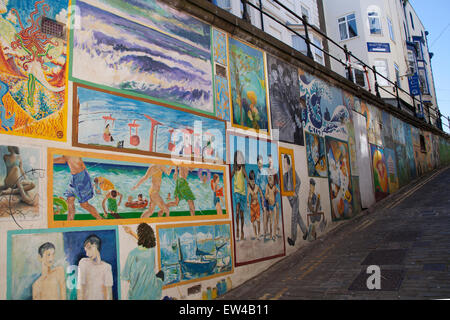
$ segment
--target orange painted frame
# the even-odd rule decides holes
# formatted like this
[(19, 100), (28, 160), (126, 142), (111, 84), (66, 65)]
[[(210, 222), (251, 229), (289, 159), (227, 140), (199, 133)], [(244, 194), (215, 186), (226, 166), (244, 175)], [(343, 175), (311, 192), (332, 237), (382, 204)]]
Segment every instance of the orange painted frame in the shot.
[(138, 224), (143, 222), (150, 223), (185, 221), (218, 220), (222, 220), (229, 219), (230, 215), (230, 211), (228, 205), (228, 192), (224, 193), (226, 214), (220, 216), (214, 215), (199, 216), (167, 217), (117, 219), (89, 220), (56, 221), (53, 218), (53, 202), (50, 200), (53, 199), (53, 158), (55, 154), (101, 159), (148, 164), (159, 164), (166, 165), (170, 164), (178, 166), (211, 169), (217, 170), (223, 172), (223, 176), (224, 190), (228, 190), (226, 169), (227, 167), (223, 166), (199, 163), (191, 163), (186, 161), (152, 158), (142, 158), (125, 156), (121, 155), (98, 153), (66, 149), (52, 148), (48, 148), (47, 153), (47, 170), (48, 174), (47, 193), (47, 219), (49, 228), (64, 227), (81, 227), (88, 226), (109, 225)]
[[(295, 174), (295, 168), (294, 153), (293, 149), (283, 148), (285, 147), (279, 147), (279, 151), (280, 181), (280, 187), (281, 195), (284, 196), (294, 196), (295, 194), (296, 179)], [(292, 191), (284, 190), (283, 166), (283, 159), (282, 154), (290, 155), (291, 159), (291, 163), (293, 175), (293, 189)]]

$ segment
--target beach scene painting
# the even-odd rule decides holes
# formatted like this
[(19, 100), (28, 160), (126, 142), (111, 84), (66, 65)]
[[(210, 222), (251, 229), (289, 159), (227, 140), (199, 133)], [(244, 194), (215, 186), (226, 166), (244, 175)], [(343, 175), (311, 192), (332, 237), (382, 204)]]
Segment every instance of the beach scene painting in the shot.
[(233, 221), (235, 244), (235, 266), (253, 263), (285, 255), (284, 229), (281, 196), (281, 183), (278, 146), (276, 142), (263, 139), (258, 139), (247, 136), (234, 134), (228, 134), (228, 163), (230, 163), (230, 179), (233, 213)]
[(48, 152), (48, 198), (54, 201), (48, 201), (48, 226), (82, 226), (110, 224), (138, 223), (147, 221), (186, 220), (222, 219), (227, 218), (227, 187), (224, 167), (204, 164), (190, 164), (160, 159), (133, 158), (128, 157), (50, 148)]
[(164, 272), (164, 287), (166, 288), (195, 281), (204, 280), (233, 273), (233, 253), (230, 222), (227, 223), (212, 223), (196, 225), (161, 225), (157, 226), (157, 241), (159, 256), (159, 269)]
[(193, 157), (206, 162), (223, 163), (225, 159), (226, 126), (225, 122), (148, 101), (133, 98), (127, 95), (110, 93), (90, 87), (74, 84), (74, 95), (78, 109), (78, 119), (74, 119), (76, 130), (74, 137), (75, 143), (83, 147), (102, 148), (139, 153), (139, 151), (165, 156), (189, 158)]
[(72, 64), (71, 79), (119, 92), (150, 98), (188, 109), (193, 109), (207, 114), (214, 115), (213, 71), (211, 41), (211, 26), (206, 24), (159, 1), (75, 1), (79, 14), (79, 28), (73, 31), (71, 38), (72, 44), (71, 58)]
[(42, 180), (45, 175), (45, 170), (41, 161), (41, 149), (33, 147), (0, 144), (0, 160), (0, 221), (7, 220), (31, 220), (40, 218), (40, 208), (43, 199), (41, 186)]
[(100, 227), (77, 228), (8, 230), (7, 239), (8, 256), (7, 267), (7, 300), (117, 300), (120, 296), (118, 247), (117, 227), (98, 226)]
[(65, 105), (67, 39), (68, 1), (44, 0), (1, 0), (0, 6), (0, 133), (61, 141), (66, 141), (66, 125), (67, 111)]

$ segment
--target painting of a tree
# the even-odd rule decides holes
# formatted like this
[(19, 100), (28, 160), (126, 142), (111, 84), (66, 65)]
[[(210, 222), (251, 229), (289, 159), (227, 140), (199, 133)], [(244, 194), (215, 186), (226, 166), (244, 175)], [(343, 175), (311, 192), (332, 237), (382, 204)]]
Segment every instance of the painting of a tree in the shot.
[(265, 66), (262, 52), (231, 38), (229, 47), (230, 67), (230, 76), (231, 86), (233, 115), (232, 122), (235, 126), (259, 130), (268, 130), (268, 114), (266, 100)]

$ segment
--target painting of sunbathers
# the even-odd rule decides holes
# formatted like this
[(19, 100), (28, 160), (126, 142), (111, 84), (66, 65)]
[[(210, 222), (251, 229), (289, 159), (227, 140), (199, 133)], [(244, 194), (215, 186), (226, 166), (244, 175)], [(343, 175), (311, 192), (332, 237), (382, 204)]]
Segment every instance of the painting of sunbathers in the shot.
[(136, 153), (140, 151), (161, 156), (165, 156), (189, 158), (193, 157), (201, 161), (218, 163), (222, 164), (225, 160), (226, 124), (225, 122), (183, 111), (154, 103), (133, 99), (125, 95), (112, 94), (99, 90), (74, 84), (74, 94), (77, 98), (75, 104), (78, 108), (78, 118), (74, 124), (76, 131), (74, 144), (87, 147), (112, 149), (118, 151), (127, 151)]
[(7, 292), (7, 299), (14, 300), (115, 300), (120, 298), (120, 288), (118, 276), (119, 269), (117, 228), (112, 225), (86, 228), (38, 229), (18, 230), (8, 231)]
[(350, 165), (349, 150), (347, 142), (325, 136), (325, 143), (328, 161), (329, 187), (331, 206), (331, 210), (332, 220), (335, 221), (349, 218), (354, 215), (353, 204), (353, 189)]
[(284, 232), (281, 197), (278, 147), (277, 143), (267, 140), (232, 134), (228, 134), (228, 163), (230, 163), (230, 171), (233, 214), (233, 220), (235, 243), (235, 265), (237, 266), (256, 262), (285, 255)]
[(203, 280), (228, 274), (233, 273), (233, 261), (232, 257), (233, 253), (231, 237), (231, 227), (229, 222), (225, 223), (211, 223), (196, 225), (161, 225), (157, 227), (157, 241), (159, 256), (159, 269), (164, 272), (164, 287), (168, 288), (174, 286), (195, 281)]
[(222, 219), (227, 217), (227, 209), (225, 167), (202, 164), (189, 164), (162, 159), (135, 158), (86, 152), (48, 148), (48, 199), (54, 199), (48, 202), (48, 226), (83, 226), (108, 224), (138, 223), (148, 221), (156, 222), (170, 220), (195, 220)]
[(42, 205), (42, 180), (45, 174), (41, 160), (41, 152), (39, 148), (24, 146), (3, 145), (4, 142), (0, 142), (0, 158), (4, 160), (0, 166), (0, 221), (7, 220), (32, 220), (40, 218), (40, 208)]
[(79, 15), (79, 28), (73, 29), (71, 52), (72, 68), (70, 78), (88, 84), (95, 85), (115, 91), (153, 99), (188, 109), (194, 109), (200, 112), (214, 115), (214, 100), (211, 39), (211, 26), (173, 8), (161, 1), (151, 0), (123, 1), (88, 0), (75, 2)]
[(230, 62), (229, 66), (232, 108), (231, 119), (232, 125), (239, 128), (251, 129), (263, 134), (270, 134), (267, 95), (267, 87), (265, 79), (265, 62), (263, 52), (236, 39), (229, 37), (229, 56)]
[(66, 85), (67, 17), (68, 0), (1, 0), (0, 5), (0, 115), (1, 120), (0, 133), (64, 141), (66, 140), (66, 124), (65, 89)]

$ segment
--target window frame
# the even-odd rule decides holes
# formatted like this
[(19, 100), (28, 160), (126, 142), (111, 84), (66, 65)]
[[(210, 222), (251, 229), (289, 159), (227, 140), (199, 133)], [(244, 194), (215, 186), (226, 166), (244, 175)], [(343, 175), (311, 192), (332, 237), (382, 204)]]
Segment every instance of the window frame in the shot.
[[(359, 36), (357, 25), (356, 17), (356, 13), (352, 11), (352, 13), (347, 14), (337, 18), (338, 28), (339, 33), (340, 41), (343, 41), (355, 38)], [(352, 22), (350, 21), (354, 21), (354, 25), (355, 29), (354, 31), (355, 35), (354, 36), (350, 36), (350, 26), (349, 22)], [(345, 25), (346, 38), (342, 38), (341, 27), (341, 25)], [(350, 19), (349, 20), (349, 16), (354, 16)], [(343, 22), (339, 20), (344, 19)]]
[[(368, 20), (369, 26), (369, 31), (370, 35), (382, 36), (383, 34), (383, 29), (382, 24), (380, 10), (377, 8), (373, 8), (372, 6), (371, 10), (368, 10), (367, 13)], [(378, 28), (376, 32), (372, 32), (372, 25), (371, 20), (373, 20), (378, 21), (378, 25), (379, 29)], [(370, 15), (373, 14), (373, 16)]]
[[(382, 75), (386, 78), (390, 80), (389, 72), (389, 68), (388, 63), (386, 59), (375, 59), (374, 62), (374, 64), (376, 68), (377, 73)], [(382, 77), (377, 75), (377, 81), (379, 86), (385, 87), (390, 86), (390, 84), (387, 80)], [(381, 73), (379, 67), (377, 64), (377, 62), (383, 62), (386, 72), (386, 74)]]

